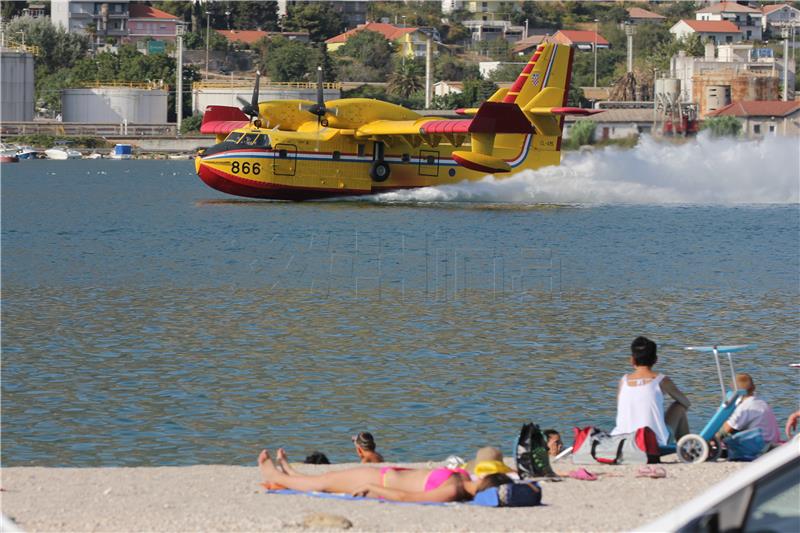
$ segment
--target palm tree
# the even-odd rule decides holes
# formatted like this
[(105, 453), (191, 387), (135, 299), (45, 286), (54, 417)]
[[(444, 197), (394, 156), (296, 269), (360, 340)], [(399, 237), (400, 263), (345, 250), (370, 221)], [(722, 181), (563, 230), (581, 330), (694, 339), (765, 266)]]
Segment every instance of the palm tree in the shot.
[(420, 73), (421, 69), (419, 64), (416, 61), (408, 60), (396, 66), (394, 73), (389, 77), (388, 84), (388, 89), (391, 94), (403, 98), (407, 98), (418, 91), (422, 90), (423, 86)]

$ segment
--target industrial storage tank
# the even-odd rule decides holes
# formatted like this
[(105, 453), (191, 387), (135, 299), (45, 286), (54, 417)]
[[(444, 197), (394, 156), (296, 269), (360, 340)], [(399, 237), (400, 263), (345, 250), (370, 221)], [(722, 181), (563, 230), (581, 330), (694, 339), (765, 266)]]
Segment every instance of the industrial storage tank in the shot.
[[(222, 80), (194, 82), (192, 92), (192, 107), (193, 113), (201, 113), (210, 105), (241, 107), (243, 101), (249, 102), (252, 98), (253, 82), (244, 80), (237, 80), (230, 82)], [(259, 101), (284, 100), (305, 100), (316, 101), (316, 84), (308, 82), (278, 82), (262, 81), (259, 90)], [(323, 99), (327, 101), (341, 98), (341, 85), (337, 83), (323, 83)]]
[(130, 85), (105, 85), (96, 87), (69, 89), (62, 90), (62, 121), (69, 122), (101, 124), (106, 123), (120, 124), (125, 122), (131, 124), (167, 124), (167, 90), (132, 86)]
[(0, 108), (0, 121), (6, 122), (21, 121), (32, 121), (34, 117), (34, 59), (32, 54), (27, 51), (7, 48), (3, 48), (0, 54), (0, 92), (2, 96)]
[(705, 88), (705, 109), (707, 113), (715, 111), (731, 103), (731, 89), (730, 85), (707, 85)]
[(658, 99), (663, 103), (676, 104), (679, 100), (681, 92), (681, 80), (674, 78), (660, 78), (655, 80), (655, 92)]

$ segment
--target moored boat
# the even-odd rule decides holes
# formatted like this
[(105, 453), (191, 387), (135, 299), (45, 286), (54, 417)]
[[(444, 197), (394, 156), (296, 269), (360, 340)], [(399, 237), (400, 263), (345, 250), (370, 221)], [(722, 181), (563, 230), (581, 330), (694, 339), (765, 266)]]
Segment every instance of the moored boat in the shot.
[(15, 148), (4, 144), (0, 142), (0, 162), (4, 163), (17, 162), (19, 161)]
[(21, 160), (35, 159), (38, 157), (39, 151), (28, 145), (22, 146), (17, 146), (17, 150), (16, 155)]
[(116, 159), (120, 160), (125, 159), (132, 159), (133, 156), (132, 151), (132, 146), (129, 144), (116, 144), (110, 156), (112, 159)]
[(64, 145), (57, 145), (49, 149), (45, 150), (45, 154), (48, 159), (56, 160), (79, 159), (82, 157), (81, 152), (68, 147)]

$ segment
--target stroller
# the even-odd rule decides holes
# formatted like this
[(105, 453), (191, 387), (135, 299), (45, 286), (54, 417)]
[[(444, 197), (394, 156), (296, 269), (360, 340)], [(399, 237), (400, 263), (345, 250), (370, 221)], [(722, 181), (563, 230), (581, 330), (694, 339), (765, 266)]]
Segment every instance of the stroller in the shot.
[[(751, 345), (732, 345), (728, 346), (713, 346), (687, 347), (686, 350), (704, 353), (713, 353), (716, 365), (721, 391), (721, 397), (722, 401), (717, 410), (699, 434), (687, 434), (682, 437), (674, 445), (660, 446), (662, 456), (674, 452), (682, 463), (699, 463), (719, 458), (721, 451), (721, 444), (715, 436), (734, 411), (740, 400), (747, 392), (743, 390), (737, 390), (735, 375), (731, 354), (751, 348)], [(727, 354), (731, 376), (732, 390), (726, 391), (722, 367), (720, 363), (720, 354)]]

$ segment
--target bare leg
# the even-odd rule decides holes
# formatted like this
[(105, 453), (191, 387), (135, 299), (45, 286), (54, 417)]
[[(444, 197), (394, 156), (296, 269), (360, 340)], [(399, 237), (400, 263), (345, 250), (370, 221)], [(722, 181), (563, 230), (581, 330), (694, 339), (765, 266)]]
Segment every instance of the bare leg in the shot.
[(687, 409), (682, 405), (677, 402), (673, 402), (667, 410), (665, 414), (665, 421), (667, 425), (671, 430), (676, 441), (690, 432), (687, 415)]
[(381, 484), (380, 469), (373, 467), (357, 467), (345, 470), (330, 472), (318, 476), (298, 475), (288, 475), (275, 467), (267, 450), (262, 450), (258, 458), (258, 464), (265, 482), (273, 482), (294, 490), (331, 492), (340, 493), (353, 493), (368, 484)]
[(292, 476), (302, 475), (292, 468), (288, 460), (287, 454), (283, 448), (279, 448), (276, 453), (276, 457), (282, 470), (287, 474)]

